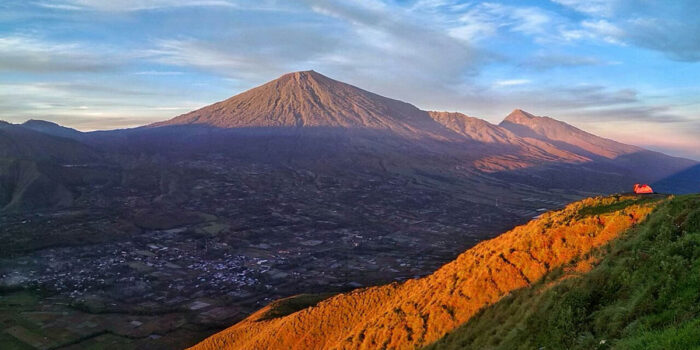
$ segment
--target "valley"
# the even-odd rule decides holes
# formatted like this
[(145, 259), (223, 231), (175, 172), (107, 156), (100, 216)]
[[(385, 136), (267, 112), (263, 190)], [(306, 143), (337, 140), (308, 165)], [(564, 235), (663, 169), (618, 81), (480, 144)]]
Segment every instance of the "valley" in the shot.
[(0, 0), (0, 350), (700, 350), (700, 19), (700, 0), (300, 0)]
[[(163, 166), (142, 165), (132, 170), (139, 178), (124, 175), (118, 186), (89, 189), (75, 201), (76, 208), (2, 214), (0, 233), (2, 250), (8, 254), (0, 258), (0, 279), (7, 298), (24, 289), (47, 297), (21, 312), (70, 312), (41, 322), (25, 320), (37, 327), (47, 324), (66, 331), (42, 341), (49, 348), (72, 342), (83, 347), (104, 338), (104, 325), (120, 325), (105, 341), (120, 346), (166, 348), (173, 342), (192, 345), (208, 334), (236, 322), (275, 299), (304, 292), (335, 292), (414, 278), (426, 274), (477, 242), (539, 213), (539, 209), (562, 205), (576, 195), (547, 196), (533, 189), (524, 199), (493, 205), (471, 202), (472, 196), (430, 185), (437, 181), (421, 172), (411, 177), (357, 172), (338, 176), (319, 176), (307, 170), (215, 158), (183, 161), (171, 165), (167, 174), (163, 175)], [(178, 321), (169, 329), (147, 328), (143, 315), (152, 323), (177, 316)], [(69, 320), (82, 318), (101, 325), (78, 330)], [(12, 307), (2, 312), (7, 323), (19, 316)], [(167, 184), (156, 188), (143, 185), (158, 182)], [(137, 193), (129, 189), (144, 188)]]

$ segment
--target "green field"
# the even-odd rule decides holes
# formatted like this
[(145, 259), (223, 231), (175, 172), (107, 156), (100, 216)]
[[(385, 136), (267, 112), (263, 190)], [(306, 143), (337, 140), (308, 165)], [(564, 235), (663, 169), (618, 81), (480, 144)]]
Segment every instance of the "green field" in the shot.
[(159, 315), (144, 315), (98, 312), (94, 313), (72, 306), (37, 291), (0, 292), (0, 350), (38, 349), (177, 349), (194, 344), (215, 331), (195, 324), (182, 313), (171, 313)]

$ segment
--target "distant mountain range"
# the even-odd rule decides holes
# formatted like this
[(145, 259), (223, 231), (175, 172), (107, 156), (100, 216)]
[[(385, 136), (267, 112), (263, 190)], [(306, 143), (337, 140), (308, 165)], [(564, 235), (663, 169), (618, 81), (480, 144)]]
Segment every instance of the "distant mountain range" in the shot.
[[(394, 140), (398, 137), (411, 140), (413, 146), (420, 144), (438, 153), (449, 154), (462, 159), (468, 159), (474, 168), (492, 173), (501, 172), (502, 178), (528, 182), (522, 177), (535, 174), (553, 179), (551, 175), (569, 171), (572, 164), (580, 165), (569, 180), (579, 179), (579, 185), (574, 181), (563, 182), (561, 177), (552, 184), (558, 187), (582, 187), (595, 191), (597, 185), (600, 191), (626, 190), (630, 181), (653, 183), (690, 168), (698, 162), (670, 156), (596, 136), (565, 123), (548, 117), (538, 117), (517, 108), (498, 125), (459, 113), (423, 111), (410, 104), (387, 98), (329, 78), (313, 71), (305, 71), (286, 74), (275, 80), (220, 102), (148, 127), (201, 126), (230, 130), (242, 130), (272, 133), (281, 131), (299, 133), (331, 132), (357, 136), (371, 134)], [(664, 190), (674, 192), (674, 186), (664, 186)], [(700, 181), (691, 186), (700, 189)], [(566, 167), (553, 170), (558, 164)]]
[[(543, 190), (557, 189), (598, 193), (628, 191), (634, 182), (659, 183), (664, 192), (687, 192), (700, 190), (696, 161), (670, 156), (596, 136), (549, 117), (538, 117), (517, 108), (498, 125), (459, 113), (423, 111), (410, 104), (381, 96), (329, 78), (312, 70), (289, 74), (225, 100), (166, 121), (132, 129), (84, 133), (46, 121), (32, 120), (21, 125), (3, 124), (0, 128), (0, 155), (6, 160), (40, 161), (62, 165), (104, 161), (107, 154), (167, 154), (172, 157), (224, 153), (235, 158), (279, 163), (296, 162), (340, 169), (349, 165), (375, 167), (379, 158), (382, 165), (431, 172), (444, 173), (479, 183), (483, 186), (504, 187), (503, 183), (520, 184)], [(3, 203), (33, 201), (15, 193), (18, 183), (29, 180), (16, 178), (6, 166), (3, 174)]]

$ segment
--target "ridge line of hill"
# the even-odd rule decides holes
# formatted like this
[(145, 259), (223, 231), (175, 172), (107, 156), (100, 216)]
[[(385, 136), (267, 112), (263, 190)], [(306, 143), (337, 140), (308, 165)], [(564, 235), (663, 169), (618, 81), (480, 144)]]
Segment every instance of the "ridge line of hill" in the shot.
[(531, 287), (518, 290), (497, 303), (482, 310), (464, 324), (424, 349), (429, 350), (478, 349), (506, 350), (547, 349), (571, 349), (680, 350), (700, 348), (700, 307), (697, 302), (700, 288), (700, 252), (698, 245), (700, 238), (700, 195), (685, 195), (671, 198), (658, 206), (646, 221), (591, 256), (596, 262), (590, 271), (583, 274), (573, 274), (564, 270), (551, 272), (541, 281)]

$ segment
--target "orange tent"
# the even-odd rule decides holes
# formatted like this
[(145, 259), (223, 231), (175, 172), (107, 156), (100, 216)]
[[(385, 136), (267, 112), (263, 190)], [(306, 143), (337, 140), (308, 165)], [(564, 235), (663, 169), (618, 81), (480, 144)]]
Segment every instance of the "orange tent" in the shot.
[(654, 192), (650, 186), (646, 184), (635, 184), (634, 187), (634, 192), (637, 194), (650, 194), (654, 193)]

